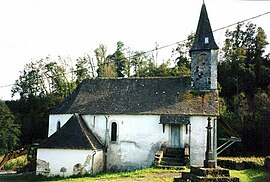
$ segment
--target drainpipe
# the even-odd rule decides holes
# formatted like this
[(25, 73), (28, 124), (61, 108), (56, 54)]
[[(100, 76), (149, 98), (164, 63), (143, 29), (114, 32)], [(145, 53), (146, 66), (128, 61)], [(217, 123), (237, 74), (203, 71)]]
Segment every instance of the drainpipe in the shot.
[(109, 116), (105, 116), (106, 122), (105, 138), (105, 149), (104, 153), (105, 151), (104, 160), (104, 170), (107, 171), (107, 157), (108, 143), (108, 133), (109, 135), (108, 131), (109, 133), (108, 128), (108, 124)]
[(96, 150), (94, 150), (94, 152), (92, 156), (92, 163), (91, 172), (93, 176), (94, 174), (94, 157), (96, 154)]
[(191, 154), (190, 156), (191, 152), (191, 125), (189, 122), (189, 166), (191, 166), (190, 162), (191, 160)]

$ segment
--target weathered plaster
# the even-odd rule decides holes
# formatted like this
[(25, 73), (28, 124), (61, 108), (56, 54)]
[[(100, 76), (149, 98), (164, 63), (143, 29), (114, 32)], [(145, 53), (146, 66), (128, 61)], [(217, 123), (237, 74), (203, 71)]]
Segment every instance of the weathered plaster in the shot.
[(39, 175), (41, 175), (48, 176), (50, 173), (51, 172), (50, 167), (50, 163), (45, 161), (46, 160), (37, 159), (36, 173)]
[[(113, 170), (127, 170), (136, 169), (144, 167), (149, 167), (153, 162), (155, 153), (159, 148), (162, 143), (168, 142), (167, 132), (163, 133), (163, 128), (162, 124), (159, 124), (160, 120), (160, 116), (150, 115), (110, 115), (106, 116), (98, 115), (97, 116), (85, 115), (81, 116), (83, 117), (89, 127), (98, 137), (104, 144), (106, 143), (108, 147), (107, 158), (107, 168)], [(110, 137), (111, 135), (111, 123), (116, 121), (117, 125), (117, 141), (111, 141)], [(106, 136), (106, 131), (107, 133), (107, 139)]]
[[(171, 128), (169, 124), (165, 124), (164, 129), (162, 124), (160, 124), (160, 116), (154, 115), (94, 115), (82, 115), (83, 118), (90, 129), (105, 146), (107, 146), (107, 164), (106, 168), (109, 170), (130, 170), (148, 167), (152, 165), (154, 159), (154, 155), (161, 145), (162, 144), (170, 145), (171, 135)], [(74, 152), (75, 150), (60, 150), (56, 152), (52, 152), (56, 150), (46, 150), (51, 152), (45, 152), (39, 149), (39, 152), (41, 152), (40, 159), (50, 162), (52, 174), (58, 174), (61, 167), (67, 167), (67, 173), (74, 174), (81, 171), (80, 166), (81, 165), (85, 168), (88, 173), (96, 173), (103, 169), (105, 164), (103, 155), (99, 153), (94, 155), (94, 167), (92, 167), (92, 163), (93, 151), (77, 150), (79, 152)], [(179, 125), (180, 129), (180, 144), (182, 147), (186, 144), (190, 144), (190, 159), (191, 165), (203, 165), (206, 146), (206, 136), (207, 116), (190, 116), (190, 125)], [(111, 126), (109, 125), (113, 122), (117, 122), (117, 141), (111, 141), (110, 138)], [(52, 117), (53, 121), (61, 120), (62, 121), (67, 120), (68, 115), (57, 115)], [(71, 157), (71, 161), (67, 164), (54, 162), (55, 161), (65, 161)], [(73, 167), (78, 164), (79, 164), (76, 169), (73, 173)], [(191, 136), (190, 133), (189, 126), (191, 126)], [(50, 155), (59, 157), (49, 157)], [(76, 157), (76, 161), (72, 160)], [(71, 153), (66, 151), (73, 151)], [(64, 151), (61, 154), (60, 151)]]
[(73, 170), (73, 174), (76, 175), (84, 175), (88, 172), (87, 171), (84, 166), (85, 165), (83, 165), (79, 163), (75, 165), (74, 164)]
[[(56, 176), (54, 175), (66, 176), (64, 177), (79, 174), (95, 174), (103, 170), (103, 165), (100, 161), (104, 162), (103, 161), (103, 151), (81, 150), (59, 149), (38, 149), (37, 152), (37, 160), (38, 162), (37, 173), (42, 174), (43, 172), (45, 175), (48, 164), (49, 166), (49, 174), (47, 171), (47, 175)], [(60, 169), (64, 169), (65, 167), (65, 171), (64, 171)]]

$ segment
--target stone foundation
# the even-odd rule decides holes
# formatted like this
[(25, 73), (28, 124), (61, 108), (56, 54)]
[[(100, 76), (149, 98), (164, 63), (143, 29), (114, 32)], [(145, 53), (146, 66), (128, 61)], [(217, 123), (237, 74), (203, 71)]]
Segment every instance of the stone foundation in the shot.
[(231, 177), (228, 169), (226, 169), (219, 167), (213, 168), (195, 167), (191, 167), (191, 171), (189, 173), (187, 172), (183, 172), (181, 178), (174, 178), (174, 182), (240, 182), (239, 178), (235, 177)]

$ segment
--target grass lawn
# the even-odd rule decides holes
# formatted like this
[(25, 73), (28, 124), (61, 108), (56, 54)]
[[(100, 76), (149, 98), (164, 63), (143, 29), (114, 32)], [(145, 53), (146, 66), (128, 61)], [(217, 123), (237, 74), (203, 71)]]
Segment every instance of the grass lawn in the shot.
[[(32, 174), (17, 176), (0, 176), (0, 181), (48, 181), (71, 182), (95, 182), (102, 181), (106, 182), (110, 181), (111, 182), (120, 181), (125, 182), (123, 181), (133, 182), (137, 181), (164, 182), (168, 181), (172, 182), (174, 177), (180, 175), (180, 172), (177, 170), (169, 170), (161, 169), (150, 168), (146, 169), (129, 172), (107, 173), (99, 174), (95, 176), (89, 177), (81, 177), (65, 178), (59, 177), (49, 178), (38, 176)], [(240, 178), (240, 181), (247, 182), (266, 182), (270, 181), (270, 172), (266, 172), (260, 169), (252, 169), (247, 170), (231, 170), (231, 176), (236, 176)]]
[(230, 170), (230, 172), (231, 176), (235, 176), (239, 177), (241, 182), (270, 182), (270, 171), (267, 172), (262, 169), (248, 169), (246, 170)]
[(112, 181), (127, 181), (131, 182), (140, 181), (148, 181), (153, 182), (158, 181), (163, 182), (169, 181), (167, 182), (172, 182), (174, 177), (180, 175), (180, 171), (171, 169), (173, 170), (166, 169), (168, 170), (162, 169), (148, 168), (146, 169), (133, 171), (131, 172), (106, 173), (102, 173), (95, 176), (87, 177), (76, 177), (68, 178), (58, 177), (48, 178), (40, 176), (35, 176), (31, 174), (20, 176), (15, 176), (1, 177), (0, 175), (0, 181), (49, 181), (70, 182), (90, 182), (107, 181), (105, 182)]

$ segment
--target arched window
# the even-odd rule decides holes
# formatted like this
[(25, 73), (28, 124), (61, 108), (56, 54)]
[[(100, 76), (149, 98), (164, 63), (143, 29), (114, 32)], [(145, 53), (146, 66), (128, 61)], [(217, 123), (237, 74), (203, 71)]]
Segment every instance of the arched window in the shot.
[(57, 132), (61, 127), (61, 122), (59, 120), (57, 123)]
[(117, 123), (116, 122), (112, 122), (111, 127), (111, 141), (117, 141)]

